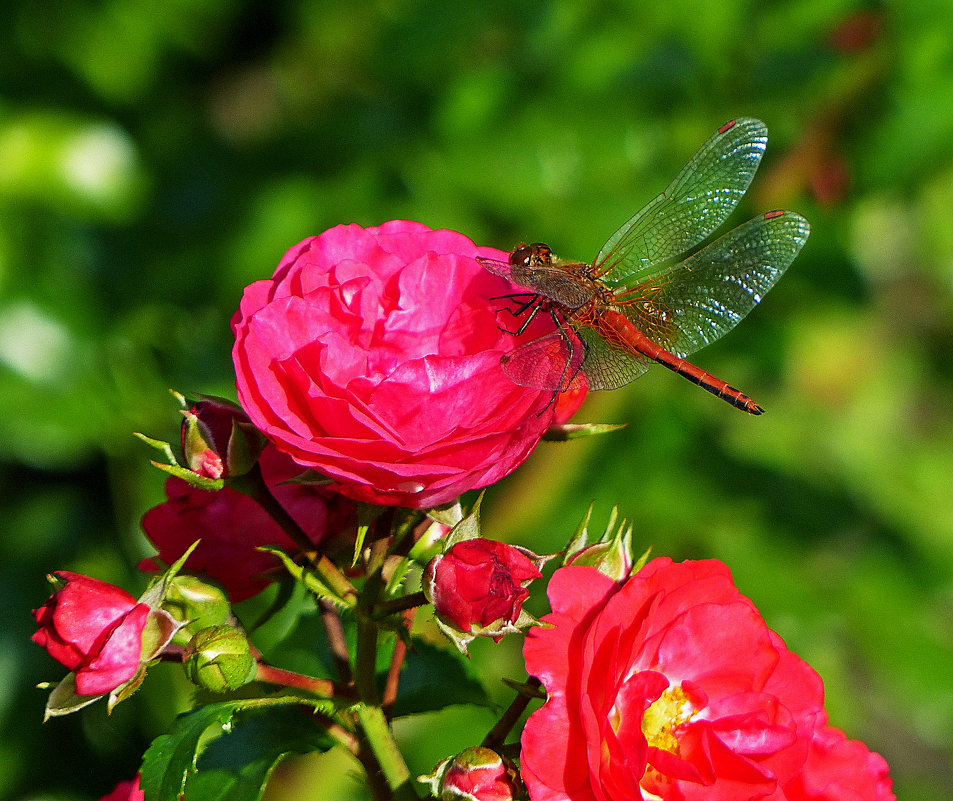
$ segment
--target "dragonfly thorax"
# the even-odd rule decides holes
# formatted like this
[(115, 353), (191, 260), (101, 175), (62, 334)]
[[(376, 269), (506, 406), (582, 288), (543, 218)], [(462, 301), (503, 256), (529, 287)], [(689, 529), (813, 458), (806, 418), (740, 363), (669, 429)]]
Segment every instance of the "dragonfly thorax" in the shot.
[(516, 283), (531, 289), (567, 310), (575, 310), (599, 297), (602, 287), (592, 278), (589, 265), (581, 262), (567, 262), (554, 256), (549, 246), (543, 243), (521, 244), (512, 251), (509, 257), (510, 278)]

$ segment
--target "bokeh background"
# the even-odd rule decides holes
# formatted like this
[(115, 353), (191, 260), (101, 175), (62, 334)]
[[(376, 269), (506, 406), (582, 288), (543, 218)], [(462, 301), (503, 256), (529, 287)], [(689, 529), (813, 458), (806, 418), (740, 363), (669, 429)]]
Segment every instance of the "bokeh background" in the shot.
[[(29, 639), (30, 613), (48, 594), (44, 573), (66, 567), (142, 590), (135, 563), (149, 553), (138, 520), (161, 496), (162, 481), (132, 430), (173, 437), (177, 416), (166, 387), (234, 396), (228, 323), (245, 284), (270, 274), (285, 248), (334, 224), (407, 218), (462, 231), (479, 243), (508, 248), (521, 239), (548, 241), (563, 256), (590, 259), (619, 224), (661, 189), (717, 125), (737, 115), (759, 116), (772, 132), (762, 168), (734, 221), (774, 207), (794, 208), (812, 221), (813, 236), (787, 275), (743, 325), (695, 360), (757, 398), (768, 414), (748, 418), (660, 368), (624, 390), (591, 396), (577, 419), (629, 423), (622, 432), (567, 444), (543, 444), (525, 466), (489, 492), (485, 504), (486, 535), (547, 550), (561, 546), (592, 500), (597, 528), (615, 503), (634, 526), (637, 543), (674, 558), (723, 558), (773, 627), (825, 677), (831, 721), (887, 756), (900, 799), (949, 799), (953, 793), (953, 43), (950, 3), (939, 0), (749, 2), (721, 0), (505, 2), (130, 0), (10, 2), (0, 29), (0, 653), (0, 798), (95, 799), (135, 772), (143, 749), (190, 700), (174, 672), (157, 669), (143, 691), (107, 718), (102, 705), (40, 726), (45, 694), (32, 687), (63, 672)], [(492, 724), (492, 711), (457, 709), (400, 724), (413, 770), (421, 772)], [(276, 773), (269, 799), (362, 798), (348, 761), (332, 756), (292, 759)], [(519, 674), (519, 642), (477, 643), (472, 664), (501, 703), (509, 698), (497, 677)]]

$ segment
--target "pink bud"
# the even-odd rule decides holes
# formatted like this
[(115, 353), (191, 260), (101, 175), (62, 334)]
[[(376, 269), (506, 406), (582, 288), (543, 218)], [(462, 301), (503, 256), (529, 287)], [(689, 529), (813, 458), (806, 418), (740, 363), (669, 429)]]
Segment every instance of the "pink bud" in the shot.
[(75, 673), (76, 692), (80, 695), (99, 695), (109, 692), (133, 677), (140, 667), (143, 633), (151, 610), (148, 605), (139, 603), (121, 588), (87, 576), (59, 570), (54, 575), (64, 584), (33, 614), (40, 629), (30, 638), (49, 652), (51, 656)]
[(419, 777), (418, 781), (429, 783), (433, 794), (442, 801), (510, 801), (525, 797), (520, 780), (512, 763), (490, 749), (481, 746), (467, 748), (455, 757), (447, 759), (440, 763), (431, 775)]

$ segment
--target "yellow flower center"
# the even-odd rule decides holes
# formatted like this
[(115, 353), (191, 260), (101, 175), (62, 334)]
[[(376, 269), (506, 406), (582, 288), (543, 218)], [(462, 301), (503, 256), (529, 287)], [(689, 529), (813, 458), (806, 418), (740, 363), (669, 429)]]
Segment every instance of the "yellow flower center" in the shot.
[(689, 697), (680, 687), (669, 687), (645, 712), (642, 719), (641, 727), (649, 746), (664, 750), (677, 755), (680, 747), (675, 733), (678, 727), (690, 720), (695, 711)]

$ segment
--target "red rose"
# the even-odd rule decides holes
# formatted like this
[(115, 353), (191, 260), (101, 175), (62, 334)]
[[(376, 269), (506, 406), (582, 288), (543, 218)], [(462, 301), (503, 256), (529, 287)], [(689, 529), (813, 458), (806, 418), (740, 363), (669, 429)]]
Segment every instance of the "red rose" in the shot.
[[(165, 482), (168, 501), (149, 510), (142, 519), (143, 530), (158, 550), (158, 558), (171, 565), (197, 540), (202, 539), (185, 563), (185, 570), (195, 574), (206, 574), (223, 585), (234, 603), (249, 598), (264, 589), (270, 581), (267, 574), (280, 566), (275, 557), (256, 550), (259, 545), (276, 545), (294, 553), (299, 549), (276, 522), (251, 498), (227, 486), (219, 491), (197, 489), (181, 479), (171, 477)], [(278, 501), (318, 547), (329, 538), (354, 526), (356, 511), (354, 502), (319, 487), (282, 483), (302, 472), (302, 468), (271, 447), (265, 447), (259, 460), (264, 480)], [(144, 560), (139, 569), (157, 569), (152, 560)]]
[(491, 298), (509, 291), (506, 282), (483, 269), (474, 257), (507, 258), (500, 250), (478, 247), (462, 234), (405, 221), (392, 221), (375, 228), (339, 226), (300, 243), (286, 253), (272, 278), (249, 285), (231, 324), (236, 338), (233, 354), (239, 400), (255, 425), (279, 448), (299, 463), (338, 480), (341, 493), (365, 502), (423, 508), (450, 501), (467, 490), (489, 485), (522, 464), (552, 420), (551, 393), (516, 386), (500, 370), (501, 355), (540, 331), (514, 337), (499, 330)]
[(529, 596), (528, 583), (540, 577), (540, 557), (525, 549), (486, 539), (474, 538), (458, 542), (445, 553), (434, 557), (426, 567), (423, 582), (425, 595), (434, 606), (438, 620), (463, 633), (485, 634), (499, 641), (505, 632), (518, 630), (513, 626), (520, 616), (523, 601)]
[(54, 575), (66, 584), (52, 594), (43, 607), (32, 611), (40, 629), (30, 638), (49, 652), (51, 656), (75, 673), (75, 686), (77, 695), (92, 696), (107, 693), (134, 677), (141, 663), (142, 634), (151, 610), (119, 587), (87, 576), (66, 571), (57, 571)]
[(144, 801), (144, 794), (139, 785), (139, 774), (133, 779), (119, 783), (112, 792), (101, 798), (100, 801)]
[(782, 798), (786, 801), (895, 801), (886, 761), (878, 754), (869, 751), (864, 743), (854, 740), (849, 740), (843, 732), (833, 727), (824, 725), (817, 728), (811, 741), (807, 761), (803, 771), (793, 780), (785, 785)]
[(521, 771), (533, 800), (564, 799), (652, 798), (709, 801), (742, 801), (770, 796), (803, 767), (815, 720), (822, 716), (823, 690), (820, 678), (769, 630), (750, 601), (737, 592), (726, 566), (716, 561), (676, 563), (658, 558), (621, 585), (592, 568), (571, 566), (555, 572), (548, 589), (553, 612), (542, 619), (555, 627), (532, 629), (523, 648), (528, 671), (543, 681), (548, 701), (528, 719), (522, 738)]

